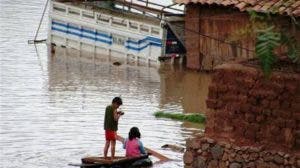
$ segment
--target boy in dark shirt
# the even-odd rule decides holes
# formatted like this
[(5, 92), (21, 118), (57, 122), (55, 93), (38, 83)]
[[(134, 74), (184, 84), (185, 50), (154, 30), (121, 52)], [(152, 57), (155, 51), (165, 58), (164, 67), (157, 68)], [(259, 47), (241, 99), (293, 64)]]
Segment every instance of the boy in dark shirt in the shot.
[(112, 104), (106, 107), (104, 122), (104, 126), (105, 134), (106, 141), (104, 149), (104, 157), (107, 158), (108, 148), (109, 150), (110, 144), (111, 146), (111, 159), (114, 159), (115, 153), (115, 147), (117, 136), (118, 125), (118, 121), (121, 115), (125, 114), (121, 112), (117, 112), (117, 110), (122, 104), (122, 100), (120, 97), (116, 97), (112, 100)]

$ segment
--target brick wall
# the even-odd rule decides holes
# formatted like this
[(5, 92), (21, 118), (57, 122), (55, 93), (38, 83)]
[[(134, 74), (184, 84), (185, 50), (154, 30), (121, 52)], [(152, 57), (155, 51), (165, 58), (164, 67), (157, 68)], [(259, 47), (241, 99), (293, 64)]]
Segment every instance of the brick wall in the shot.
[(184, 156), (184, 160), (186, 167), (197, 167), (201, 168), (209, 167), (252, 168), (275, 168), (279, 167), (292, 168), (300, 167), (300, 74), (287, 72), (272, 72), (271, 76), (267, 79), (262, 73), (260, 68), (255, 68), (236, 63), (228, 63), (217, 67), (212, 76), (212, 81), (209, 87), (209, 92), (206, 106), (210, 109), (207, 113), (207, 120), (204, 137), (187, 140), (187, 150)]
[(290, 149), (300, 147), (299, 137), (300, 125), (300, 73), (273, 72), (269, 79), (265, 78), (259, 69), (244, 66), (240, 64), (226, 64), (217, 68), (213, 75), (211, 84), (209, 87), (209, 93), (207, 101), (207, 105), (210, 110), (206, 127), (206, 131), (208, 134), (235, 139), (242, 143), (253, 143), (266, 144), (269, 146), (280, 147)]

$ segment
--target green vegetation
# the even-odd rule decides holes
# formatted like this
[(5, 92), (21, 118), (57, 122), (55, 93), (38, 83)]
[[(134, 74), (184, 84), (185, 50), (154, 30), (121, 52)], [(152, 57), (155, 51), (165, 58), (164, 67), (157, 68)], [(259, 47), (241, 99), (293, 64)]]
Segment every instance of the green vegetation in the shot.
[(280, 33), (274, 32), (274, 26), (270, 26), (272, 27), (267, 28), (264, 30), (258, 30), (258, 35), (256, 38), (256, 49), (255, 47), (256, 54), (259, 59), (260, 60), (262, 69), (265, 74), (265, 75), (269, 76), (271, 72), (272, 68), (272, 66), (275, 62), (276, 61), (276, 57), (274, 54), (274, 49), (280, 45)]
[(269, 76), (273, 69), (275, 65), (279, 62), (278, 58), (286, 56), (290, 59), (293, 64), (300, 65), (300, 43), (299, 39), (296, 39), (296, 29), (300, 29), (300, 22), (292, 16), (284, 22), (279, 20), (277, 15), (274, 15), (270, 13), (260, 13), (253, 11), (249, 11), (250, 21), (245, 27), (240, 29), (233, 33), (229, 40), (233, 42), (238, 42), (243, 39), (247, 39), (251, 38), (256, 37), (255, 42), (255, 53), (259, 60), (263, 71), (266, 76)]
[(295, 20), (291, 18), (291, 23), (286, 25), (278, 25), (275, 18), (274, 18), (269, 14), (263, 14), (254, 12), (250, 12), (250, 18), (252, 25), (252, 30), (256, 35), (256, 39), (255, 52), (261, 63), (262, 70), (268, 77), (272, 70), (273, 66), (277, 61), (277, 57), (283, 55), (277, 55), (275, 50), (281, 48), (281, 49), (286, 48), (286, 54), (290, 60), (294, 63), (299, 64), (300, 62), (300, 50), (299, 41), (296, 40), (295, 32), (291, 31), (291, 27), (299, 27), (299, 23)]
[(161, 112), (157, 112), (153, 115), (157, 118), (168, 118), (181, 121), (186, 121), (196, 123), (200, 123), (200, 124), (204, 123), (206, 119), (204, 115), (202, 114), (191, 114), (175, 113), (169, 113)]

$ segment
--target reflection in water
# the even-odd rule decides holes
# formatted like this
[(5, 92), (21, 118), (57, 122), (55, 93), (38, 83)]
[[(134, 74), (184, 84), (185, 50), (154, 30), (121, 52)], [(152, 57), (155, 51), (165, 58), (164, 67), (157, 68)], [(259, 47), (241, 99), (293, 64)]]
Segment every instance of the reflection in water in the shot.
[[(124, 100), (124, 107), (125, 115), (120, 121), (120, 129), (117, 133), (126, 137), (131, 126), (138, 126), (142, 134), (142, 140), (146, 146), (155, 150), (175, 160), (155, 167), (178, 168), (183, 167), (182, 154), (159, 148), (165, 144), (171, 144), (184, 145), (186, 138), (203, 131), (199, 126), (181, 122), (154, 118), (153, 113), (160, 110), (182, 112), (195, 112), (204, 111), (200, 102), (205, 99), (204, 92), (208, 90), (204, 81), (209, 81), (209, 77), (199, 77), (199, 73), (189, 72), (178, 69), (171, 69), (167, 66), (160, 69), (137, 66), (113, 66), (108, 57), (97, 56), (72, 50), (57, 49), (55, 55), (48, 54), (45, 43), (37, 45), (37, 54), (35, 47), (27, 44), (27, 40), (32, 39), (40, 18), (41, 8), (45, 3), (39, 0), (25, 1), (17, 0), (13, 1), (2, 0), (0, 13), (2, 29), (0, 31), (1, 74), (0, 89), (1, 100), (0, 135), (1, 162), (0, 167), (11, 168), (19, 167), (26, 168), (45, 167), (50, 168), (67, 167), (68, 163), (73, 162), (78, 163), (82, 156), (100, 154), (104, 145), (103, 116), (105, 106), (110, 103), (113, 97), (121, 95)], [(47, 23), (45, 22), (42, 26), (40, 35), (45, 38), (47, 34)], [(124, 151), (118, 142), (117, 147), (117, 154), (122, 155)]]
[[(182, 107), (181, 103), (186, 97), (181, 98), (181, 94), (185, 92), (181, 88), (186, 85), (181, 83), (183, 82), (177, 78), (173, 80), (178, 88), (179, 92), (175, 89), (162, 89), (161, 83), (165, 84), (173, 75), (176, 70), (166, 68), (170, 66), (162, 66), (163, 72), (155, 68), (139, 66), (132, 66), (128, 65), (114, 66), (110, 60), (113, 60), (107, 56), (94, 56), (89, 58), (80, 52), (75, 50), (62, 48), (56, 48), (56, 52), (52, 56), (49, 52), (48, 71), (48, 78), (49, 101), (57, 108), (61, 108), (65, 116), (73, 116), (73, 122), (80, 122), (82, 127), (92, 129), (84, 133), (87, 133), (86, 137), (93, 135), (98, 138), (97, 142), (104, 144), (102, 137), (104, 132), (101, 129), (103, 117), (103, 110), (113, 97), (121, 95), (124, 100), (124, 104), (122, 109), (127, 114), (121, 119), (119, 133), (126, 137), (129, 128), (135, 125), (141, 128), (144, 143), (174, 159), (179, 161), (166, 163), (158, 166), (161, 167), (173, 165), (172, 167), (182, 166), (182, 153), (178, 153), (160, 149), (163, 144), (172, 143), (184, 146), (186, 137), (202, 132), (204, 126), (168, 120), (157, 120), (153, 117), (153, 113), (160, 110), (172, 111), (174, 108), (169, 105), (175, 103), (177, 111), (181, 111)], [(122, 155), (123, 150), (119, 148), (117, 152)], [(185, 72), (180, 70), (181, 76), (184, 76)], [(171, 92), (176, 92), (174, 97)], [(195, 72), (192, 76), (198, 76)], [(175, 80), (179, 81), (176, 84)], [(102, 59), (96, 59), (97, 57)]]
[(160, 99), (161, 97), (160, 104), (161, 108), (166, 111), (178, 112), (182, 111), (186, 113), (205, 113), (207, 109), (206, 108), (206, 100), (208, 92), (208, 86), (211, 80), (210, 75), (206, 73), (202, 73), (191, 71), (181, 68), (175, 68), (168, 66), (163, 66), (160, 68), (161, 82), (161, 94)]

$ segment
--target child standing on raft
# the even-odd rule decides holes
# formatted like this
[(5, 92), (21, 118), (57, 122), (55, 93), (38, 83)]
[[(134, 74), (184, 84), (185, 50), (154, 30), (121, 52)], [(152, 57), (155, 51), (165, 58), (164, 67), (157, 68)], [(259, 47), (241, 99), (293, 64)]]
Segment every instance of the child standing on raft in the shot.
[(106, 107), (104, 122), (105, 137), (106, 141), (104, 149), (104, 157), (107, 158), (108, 148), (109, 150), (110, 144), (111, 146), (111, 159), (113, 160), (115, 156), (115, 148), (117, 136), (118, 125), (118, 121), (120, 117), (120, 116), (124, 114), (123, 112), (117, 112), (117, 110), (122, 104), (122, 100), (120, 97), (116, 97), (112, 100), (112, 104)]

